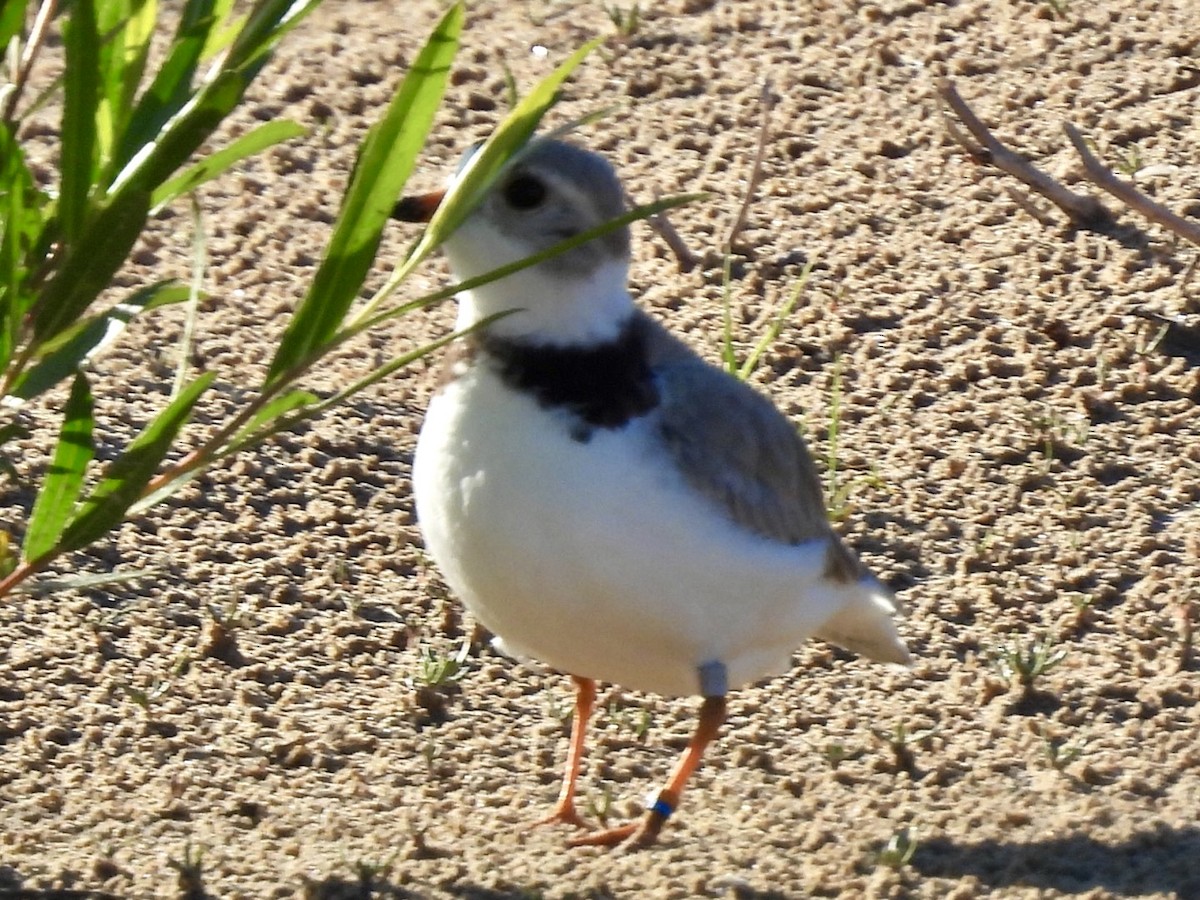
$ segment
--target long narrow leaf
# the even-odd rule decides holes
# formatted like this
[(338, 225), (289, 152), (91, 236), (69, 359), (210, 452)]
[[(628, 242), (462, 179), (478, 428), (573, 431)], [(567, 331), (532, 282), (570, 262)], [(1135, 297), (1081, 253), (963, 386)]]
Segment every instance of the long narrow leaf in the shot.
[(247, 88), (269, 58), (271, 51), (282, 35), (292, 28), (319, 4), (320, 0), (260, 0), (220, 66), (162, 127), (152, 140), (145, 142), (113, 180), (109, 190), (117, 195), (131, 189), (152, 191), (175, 174), (241, 100)]
[(534, 90), (516, 105), (457, 175), (423, 234), (385, 284), (359, 313), (350, 327), (357, 332), (365, 321), (374, 319), (381, 305), (411, 273), (419, 263), (456, 229), (527, 143), (554, 102), (563, 83), (601, 41), (597, 38), (583, 46), (537, 85)]
[(557, 243), (546, 249), (483, 274), (449, 286), (424, 297), (381, 311), (375, 310), (370, 317), (357, 319), (337, 335), (337, 341), (341, 343), (388, 320), (445, 300), (460, 293), (500, 279), (559, 255), (635, 221), (651, 217), (669, 209), (705, 198), (708, 194), (698, 193), (667, 197), (634, 208), (617, 217)]
[(135, 95), (144, 73), (151, 40), (157, 19), (157, 0), (105, 0), (97, 9), (98, 32), (105, 37), (100, 48), (98, 71), (94, 74), (99, 84), (99, 95), (96, 109), (98, 170), (102, 181), (107, 182), (121, 163), (116, 157), (117, 149), (129, 124)]
[(192, 191), (217, 177), (242, 160), (278, 143), (306, 134), (308, 130), (291, 120), (277, 120), (258, 127), (200, 161), (158, 187), (151, 195), (152, 214), (169, 204), (181, 194)]
[(33, 292), (28, 289), (28, 256), (36, 243), (44, 224), (41, 199), (37, 194), (32, 177), (19, 144), (13, 136), (10, 128), (0, 125), (0, 199), (0, 372), (5, 371), (13, 354), (26, 313), (33, 300)]
[(26, 4), (20, 0), (11, 0), (0, 4), (0, 47), (8, 47), (11, 39), (23, 31), (26, 11)]
[(179, 431), (190, 416), (196, 402), (213, 380), (214, 373), (205, 373), (187, 387), (151, 422), (118, 459), (111, 464), (104, 478), (83, 503), (62, 534), (57, 549), (67, 552), (79, 549), (99, 539), (117, 526), (148, 483), (171, 447)]
[(457, 50), (465, 14), (463, 3), (455, 3), (445, 14), (405, 77), (381, 121), (374, 126), (364, 142), (327, 251), (306, 296), (290, 322), (269, 369), (268, 384), (314, 354), (335, 334), (368, 274), (390, 213), (414, 166), (444, 92), (450, 66)]
[(98, 78), (100, 44), (94, 0), (76, 0), (63, 27), (66, 53), (61, 139), (61, 178), (58, 214), (65, 242), (70, 245), (80, 236), (87, 216), (88, 203), (96, 183), (97, 168), (96, 157), (97, 134), (95, 113), (99, 99)]
[(214, 7), (214, 0), (189, 0), (182, 11), (175, 36), (164, 60), (132, 112), (120, 149), (115, 158), (120, 166), (126, 165), (139, 149), (152, 140), (174, 114), (178, 112), (191, 95), (194, 76), (211, 33), (218, 26), (219, 16)]
[(18, 377), (9, 392), (10, 396), (20, 401), (27, 401), (45, 392), (65, 379), (84, 362), (96, 357), (114, 343), (131, 320), (141, 313), (186, 300), (190, 297), (188, 288), (173, 281), (163, 281), (139, 290), (134, 295), (100, 314), (87, 318), (64, 334), (56, 341), (48, 343), (38, 361)]
[(545, 114), (555, 102), (562, 85), (602, 39), (596, 39), (581, 47), (544, 79), (506, 116), (459, 174), (413, 251), (401, 266), (397, 276), (402, 278), (433, 249), (438, 246), (459, 226), (535, 132)]
[(149, 211), (149, 193), (129, 190), (103, 207), (88, 225), (81, 238), (72, 244), (65, 260), (53, 280), (45, 287), (34, 311), (34, 333), (39, 343), (56, 335), (82, 316), (95, 297), (108, 286), (117, 269), (123, 264), (144, 226)]
[(312, 402), (296, 403), (292, 409), (283, 411), (272, 419), (262, 416), (245, 428), (225, 446), (218, 451), (217, 458), (222, 458), (246, 450), (284, 431), (290, 430), (305, 421), (315, 418), (330, 409), (342, 405), (346, 400), (403, 368), (448, 344), (483, 328), (509, 313), (500, 313), (488, 317), (463, 330), (451, 333), (397, 357), (378, 367), (362, 378), (323, 400), (311, 395)]
[(94, 455), (93, 434), (93, 399), (85, 374), (77, 373), (66, 404), (63, 423), (52, 462), (34, 504), (21, 553), (25, 562), (40, 557), (56, 544), (73, 510), (81, 492), (86, 469)]

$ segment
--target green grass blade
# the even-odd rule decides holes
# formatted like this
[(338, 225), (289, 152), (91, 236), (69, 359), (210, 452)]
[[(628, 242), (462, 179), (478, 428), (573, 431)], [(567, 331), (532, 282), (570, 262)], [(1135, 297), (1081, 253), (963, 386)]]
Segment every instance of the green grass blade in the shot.
[[(233, 69), (245, 69), (260, 65), (282, 37), (320, 4), (321, 0), (258, 0), (233, 39), (229, 49), (226, 66)], [(205, 47), (207, 53), (211, 47)]]
[(97, 76), (100, 65), (100, 43), (94, 0), (75, 0), (63, 25), (66, 56), (61, 134), (61, 178), (59, 191), (58, 216), (65, 243), (71, 247), (81, 234), (88, 214), (89, 200), (96, 185), (97, 167), (96, 147), (97, 141), (96, 111), (100, 98), (100, 88)]
[(144, 74), (146, 62), (157, 19), (157, 0), (106, 0), (97, 7), (98, 32), (105, 37), (100, 46), (98, 71), (94, 74), (100, 87), (97, 107), (95, 111), (97, 139), (96, 157), (102, 181), (106, 183), (120, 163), (115, 157), (118, 145), (129, 124), (135, 94)]
[(154, 567), (135, 570), (87, 574), (63, 579), (44, 579), (36, 582), (19, 585), (13, 589), (13, 593), (41, 597), (73, 590), (94, 590), (112, 585), (152, 579), (158, 579), (167, 574), (165, 569)]
[(311, 357), (334, 336), (358, 294), (374, 260), (382, 234), (397, 199), (412, 170), (442, 98), (450, 67), (457, 50), (465, 13), (463, 4), (457, 2), (445, 14), (405, 77), (382, 120), (373, 126), (361, 149), (339, 217), (322, 262), (305, 297), (284, 334), (268, 373), (268, 384)]
[[(509, 313), (500, 313), (484, 319), (461, 331), (453, 332), (395, 358), (378, 367), (350, 385), (323, 400), (311, 394), (303, 398), (303, 402), (293, 402), (288, 409), (281, 405), (274, 416), (261, 414), (217, 452), (218, 459), (246, 450), (323, 413), (344, 404), (346, 400), (403, 368), (454, 341), (484, 327)], [(299, 395), (306, 392), (292, 392)]]
[(214, 179), (242, 160), (284, 141), (307, 134), (307, 129), (290, 120), (277, 120), (258, 127), (198, 162), (159, 186), (151, 195), (151, 214), (155, 213), (173, 201), (180, 195), (194, 190), (205, 183)]
[(281, 36), (293, 27), (317, 5), (321, 0), (260, 0), (217, 71), (178, 110), (155, 135), (133, 154), (128, 163), (113, 179), (110, 191), (118, 194), (130, 189), (155, 190), (175, 174), (241, 100), (247, 88), (269, 58), (271, 51)]
[(445, 300), (457, 294), (497, 280), (540, 263), (635, 221), (651, 217), (669, 209), (705, 198), (708, 194), (689, 194), (663, 198), (630, 210), (620, 216), (564, 240), (542, 251), (494, 270), (449, 286), (424, 297), (395, 307), (373, 312), (370, 317), (357, 319), (339, 334), (337, 340), (341, 342), (391, 319)]
[(327, 405), (319, 396), (307, 390), (295, 389), (282, 394), (267, 404), (231, 438), (225, 446), (218, 452), (218, 456), (224, 456), (260, 442), (268, 436), (285, 429), (289, 426), (278, 424), (282, 421), (300, 420), (306, 410), (319, 406), (324, 409)]
[(723, 365), (728, 373), (738, 376), (739, 372), (734, 345), (732, 314), (732, 257), (731, 252), (727, 250), (724, 256), (722, 271), (722, 338), (721, 353)]
[(596, 39), (582, 46), (523, 98), (494, 131), (459, 174), (418, 242), (391, 280), (397, 283), (407, 276), (432, 250), (438, 246), (458, 227), (534, 133), (546, 112), (552, 107), (564, 82), (603, 39)]
[(27, 401), (43, 393), (61, 382), (84, 362), (101, 354), (118, 339), (130, 321), (138, 314), (188, 299), (188, 288), (175, 282), (159, 282), (137, 292), (131, 297), (101, 313), (85, 319), (42, 348), (42, 354), (36, 363), (18, 377), (9, 392), (10, 396), (22, 401)]
[(46, 286), (33, 310), (33, 326), (35, 338), (40, 342), (50, 339), (80, 318), (97, 295), (109, 285), (113, 276), (126, 259), (144, 226), (149, 210), (149, 193), (140, 191), (128, 190), (101, 208), (80, 238), (69, 245), (66, 257), (54, 278)]
[(148, 425), (119, 458), (110, 465), (104, 478), (85, 500), (62, 534), (57, 546), (51, 552), (70, 552), (91, 544), (119, 525), (126, 513), (138, 498), (170, 449), (178, 433), (189, 417), (197, 401), (213, 380), (214, 373), (209, 372), (201, 376), (189, 385)]
[(34, 504), (21, 553), (25, 561), (38, 558), (55, 546), (79, 498), (87, 466), (94, 456), (93, 433), (93, 398), (85, 375), (77, 372), (66, 405), (63, 422), (52, 462)]
[(22, 0), (8, 0), (0, 5), (0, 47), (8, 47), (10, 42), (13, 37), (23, 32), (26, 10), (26, 3)]
[(795, 308), (815, 265), (815, 257), (808, 260), (802, 270), (795, 285), (766, 330), (760, 338), (747, 358), (737, 372), (737, 376), (743, 381), (749, 378), (757, 368), (763, 354), (777, 341), (782, 330)]
[(14, 352), (27, 310), (33, 301), (33, 292), (28, 289), (28, 253), (37, 242), (44, 224), (41, 211), (45, 198), (39, 196), (20, 147), (8, 127), (0, 125), (0, 372), (5, 372)]
[(168, 121), (190, 98), (195, 74), (213, 30), (218, 27), (220, 14), (214, 5), (214, 0), (189, 0), (182, 12), (172, 43), (163, 62), (133, 110), (116, 158), (121, 166), (126, 165), (139, 149), (153, 139)]
[(203, 216), (197, 196), (193, 193), (190, 198), (193, 237), (192, 244), (192, 276), (189, 286), (184, 323), (179, 343), (177, 367), (171, 395), (176, 397), (183, 388), (186, 382), (188, 368), (194, 352), (194, 337), (200, 300), (203, 295), (203, 284), (208, 265), (207, 234), (205, 230)]

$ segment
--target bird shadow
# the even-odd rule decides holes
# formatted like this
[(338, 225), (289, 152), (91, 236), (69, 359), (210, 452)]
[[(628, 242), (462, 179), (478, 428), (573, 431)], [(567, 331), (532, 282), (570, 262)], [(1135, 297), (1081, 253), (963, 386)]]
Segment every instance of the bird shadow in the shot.
[(1113, 844), (1086, 834), (1075, 834), (1022, 843), (992, 839), (971, 842), (945, 837), (923, 839), (910, 863), (914, 870), (927, 877), (957, 878), (973, 876), (992, 888), (1032, 887), (1077, 894), (1099, 888), (1123, 895), (1129, 893), (1161, 893), (1184, 898), (1200, 898), (1200, 870), (1194, 862), (1200, 858), (1200, 826), (1160, 827), (1137, 830), (1122, 841)]

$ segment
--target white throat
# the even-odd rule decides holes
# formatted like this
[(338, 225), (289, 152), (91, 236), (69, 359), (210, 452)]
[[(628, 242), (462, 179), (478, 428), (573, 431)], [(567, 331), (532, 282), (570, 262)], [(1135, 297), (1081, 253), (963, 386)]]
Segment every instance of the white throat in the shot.
[[(500, 336), (557, 345), (601, 343), (616, 337), (635, 306), (627, 288), (627, 261), (614, 259), (603, 263), (587, 275), (570, 277), (550, 271), (544, 266), (535, 266), (458, 295), (459, 310), (457, 328), (466, 328), (491, 315), (514, 311), (489, 326), (489, 332)], [(451, 255), (451, 265), (459, 276), (464, 275)]]

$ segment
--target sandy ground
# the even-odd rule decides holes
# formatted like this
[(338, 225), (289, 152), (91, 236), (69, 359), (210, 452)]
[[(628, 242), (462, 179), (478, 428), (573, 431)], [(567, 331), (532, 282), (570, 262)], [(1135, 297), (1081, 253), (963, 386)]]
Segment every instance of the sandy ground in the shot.
[[(618, 165), (634, 198), (705, 189), (711, 197), (671, 216), (682, 238), (707, 264), (685, 275), (660, 237), (638, 227), (633, 279), (648, 308), (716, 360), (721, 332), (719, 249), (742, 201), (761, 119), (764, 77), (777, 93), (759, 193), (740, 238), (732, 292), (742, 354), (811, 261), (816, 263), (800, 304), (753, 380), (803, 427), (824, 466), (834, 397), (841, 385), (836, 454), (845, 534), (904, 601), (903, 632), (920, 660), (911, 672), (886, 671), (820, 645), (798, 648), (793, 673), (734, 696), (731, 719), (658, 848), (630, 856), (565, 848), (563, 829), (522, 830), (553, 801), (569, 723), (570, 689), (563, 676), (510, 662), (476, 639), (459, 680), (422, 691), (422, 660), (448, 657), (477, 635), (423, 557), (410, 499), (409, 462), (438, 365), (421, 363), (308, 429), (236, 461), (73, 562), (69, 573), (148, 569), (144, 580), (101, 590), (11, 597), (0, 608), (0, 895), (30, 897), (926, 897), (1200, 897), (1200, 675), (1183, 654), (1182, 611), (1195, 610), (1200, 569), (1200, 352), (1147, 316), (1200, 320), (1196, 251), (1127, 213), (1110, 235), (1039, 222), (1007, 192), (1017, 183), (969, 159), (947, 134), (934, 89), (945, 74), (1001, 137), (1071, 183), (1080, 168), (1060, 129), (1071, 120), (1150, 194), (1196, 218), (1200, 80), (1194, 0), (775, 2), (644, 2), (637, 33), (621, 39), (599, 2), (475, 3), (451, 89), (417, 187), (439, 184), (463, 146), (485, 134), (505, 108), (504, 64), (526, 88), (594, 33), (614, 35), (568, 88), (554, 123), (612, 103), (618, 111), (580, 136)], [(293, 117), (313, 130), (202, 191), (212, 264), (195, 357), (220, 378), (194, 434), (226, 415), (257, 376), (320, 256), (354, 152), (436, 19), (439, 4), (333, 0), (282, 49), (228, 135), (271, 117)], [(589, 812), (621, 821), (665, 775), (693, 725), (695, 704), (605, 689), (581, 789)], [(164, 402), (182, 321), (174, 309), (142, 322), (96, 370), (103, 445), (108, 456)], [(311, 383), (320, 392), (345, 383), (365, 365), (443, 333), (453, 318), (449, 305), (380, 331), (331, 363)], [(189, 219), (183, 206), (156, 222), (121, 284), (188, 275)], [(1026, 645), (1046, 635), (1066, 654), (1023, 698), (993, 668), (994, 647)], [(379, 279), (413, 235), (399, 225), (383, 249)], [(19, 531), (28, 494), (9, 488), (5, 528)], [(903, 833), (918, 841), (906, 864), (880, 851)], [(413, 296), (446, 280), (439, 262), (412, 282)], [(233, 624), (232, 644), (215, 640), (213, 611)], [(53, 409), (28, 409), (26, 423), (49, 428)]]

